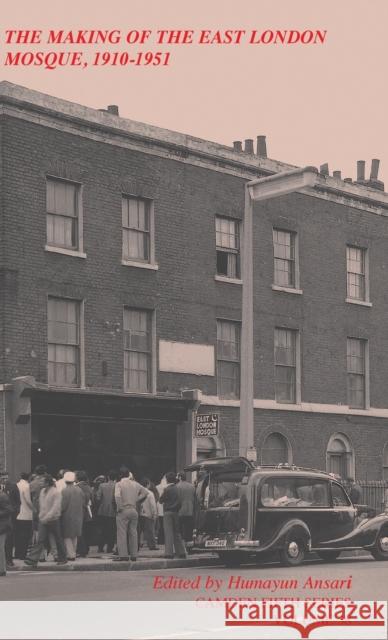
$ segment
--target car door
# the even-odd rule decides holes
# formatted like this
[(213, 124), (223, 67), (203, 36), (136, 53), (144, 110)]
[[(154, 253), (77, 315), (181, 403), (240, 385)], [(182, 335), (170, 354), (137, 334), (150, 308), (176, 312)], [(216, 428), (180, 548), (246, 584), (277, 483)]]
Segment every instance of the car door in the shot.
[(328, 541), (332, 541), (343, 538), (353, 530), (355, 525), (356, 510), (352, 504), (344, 489), (339, 483), (333, 481), (330, 483), (331, 495), (331, 502), (332, 506), (330, 516), (327, 521), (325, 531), (325, 535), (323, 538), (322, 543)]

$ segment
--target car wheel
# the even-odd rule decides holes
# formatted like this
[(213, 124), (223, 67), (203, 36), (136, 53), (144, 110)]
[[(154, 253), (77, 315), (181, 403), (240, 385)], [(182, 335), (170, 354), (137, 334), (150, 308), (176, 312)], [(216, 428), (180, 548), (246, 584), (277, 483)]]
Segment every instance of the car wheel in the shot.
[(305, 557), (305, 545), (303, 541), (299, 538), (295, 537), (290, 537), (284, 544), (283, 548), (280, 551), (280, 559), (282, 563), (286, 566), (296, 566), (300, 565), (303, 561)]
[(383, 530), (385, 531), (380, 531), (378, 535), (374, 546), (371, 550), (372, 556), (377, 560), (388, 560), (388, 530)]
[(342, 551), (333, 550), (329, 550), (327, 551), (318, 551), (317, 554), (322, 560), (326, 562), (330, 562), (336, 560), (339, 556), (341, 552)]
[(232, 552), (226, 553), (220, 552), (222, 553), (218, 553), (218, 555), (221, 561), (226, 567), (231, 568), (235, 568), (241, 566), (242, 560), (241, 554), (240, 553)]

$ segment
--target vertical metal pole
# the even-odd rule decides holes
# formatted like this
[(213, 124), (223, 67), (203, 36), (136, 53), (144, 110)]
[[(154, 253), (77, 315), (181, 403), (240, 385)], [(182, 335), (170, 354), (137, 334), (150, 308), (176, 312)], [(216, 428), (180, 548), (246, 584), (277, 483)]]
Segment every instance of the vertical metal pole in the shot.
[(242, 321), (241, 344), (241, 375), (240, 408), (239, 454), (246, 457), (248, 448), (254, 446), (254, 420), (253, 397), (253, 323), (253, 204), (247, 185), (245, 191), (245, 203), (243, 229), (242, 264)]

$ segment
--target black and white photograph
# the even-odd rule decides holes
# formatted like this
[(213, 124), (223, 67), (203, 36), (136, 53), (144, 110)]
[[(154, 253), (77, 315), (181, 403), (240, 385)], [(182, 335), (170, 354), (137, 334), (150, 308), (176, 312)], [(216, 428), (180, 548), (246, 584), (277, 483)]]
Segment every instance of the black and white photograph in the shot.
[(107, 4), (69, 0), (59, 7), (45, 0), (3, 6), (0, 33), (0, 621), (0, 639), (145, 638), (387, 638), (388, 559), (388, 92), (386, 83), (388, 6), (384, 0), (317, 4), (306, 0), (112, 1)]

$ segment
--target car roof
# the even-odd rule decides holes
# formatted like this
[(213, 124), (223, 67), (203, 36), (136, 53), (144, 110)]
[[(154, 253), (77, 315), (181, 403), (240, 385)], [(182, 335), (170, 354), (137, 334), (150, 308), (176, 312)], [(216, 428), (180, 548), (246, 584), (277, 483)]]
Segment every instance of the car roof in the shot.
[(268, 476), (279, 477), (303, 477), (318, 478), (328, 480), (339, 481), (333, 475), (321, 470), (302, 467), (286, 464), (257, 466), (252, 462), (241, 456), (232, 457), (226, 456), (199, 460), (185, 468), (186, 471), (206, 471), (216, 473), (241, 472), (252, 478)]
[(250, 477), (253, 478), (269, 477), (284, 478), (294, 477), (301, 478), (311, 478), (338, 481), (333, 476), (323, 471), (304, 468), (286, 467), (288, 468), (266, 467), (259, 467), (252, 470)]

